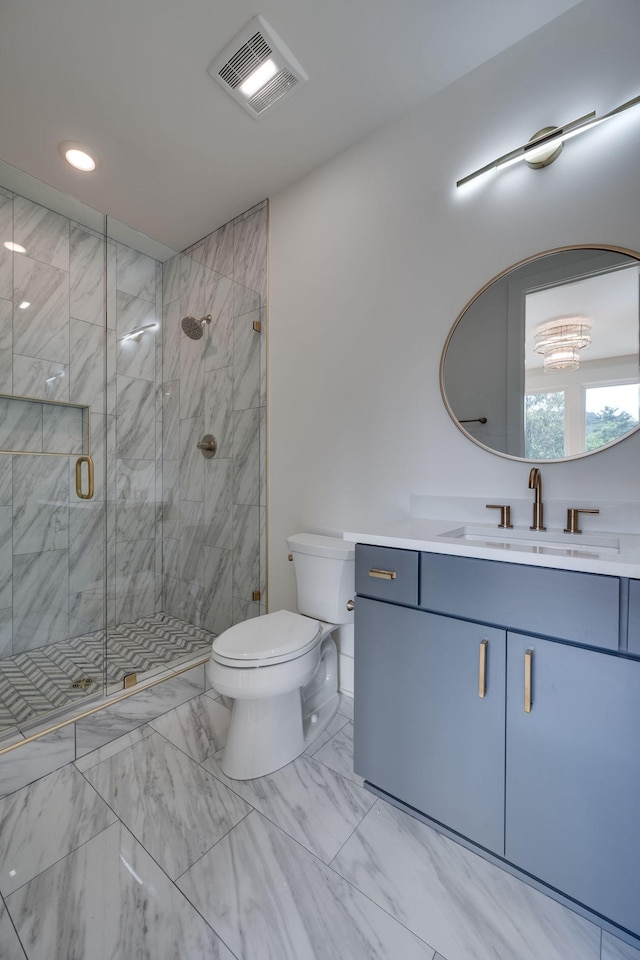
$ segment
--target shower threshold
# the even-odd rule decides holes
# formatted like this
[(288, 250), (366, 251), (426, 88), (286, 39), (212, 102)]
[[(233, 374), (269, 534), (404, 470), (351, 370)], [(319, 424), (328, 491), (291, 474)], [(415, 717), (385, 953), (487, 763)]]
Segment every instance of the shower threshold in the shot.
[[(172, 677), (177, 667), (203, 662), (207, 659), (214, 635), (208, 631), (172, 617), (161, 613), (109, 628), (107, 635), (107, 656), (105, 661), (105, 642), (103, 630), (49, 645), (0, 660), (0, 750), (3, 741), (15, 734), (27, 735), (36, 724), (39, 728), (46, 722), (60, 722), (60, 718), (70, 713), (74, 715), (122, 693), (124, 677), (135, 672), (137, 682), (129, 691), (134, 692), (152, 678), (161, 679), (163, 674)], [(94, 683), (73, 685), (86, 678), (95, 678)]]

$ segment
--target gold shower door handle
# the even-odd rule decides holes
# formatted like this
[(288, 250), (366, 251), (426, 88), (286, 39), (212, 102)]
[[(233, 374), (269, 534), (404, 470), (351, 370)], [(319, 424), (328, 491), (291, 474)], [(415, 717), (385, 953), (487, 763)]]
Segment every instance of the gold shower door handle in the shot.
[(534, 651), (533, 649), (529, 649), (525, 652), (524, 659), (524, 712), (530, 713), (532, 708), (532, 667)]
[(478, 691), (478, 696), (483, 699), (486, 695), (486, 670), (487, 660), (488, 640), (484, 639), (480, 642), (479, 655), (479, 668)]
[[(76, 462), (76, 491), (78, 498), (87, 500), (93, 498), (94, 494), (94, 462), (90, 456), (83, 455), (78, 458)], [(82, 488), (82, 464), (86, 462), (88, 469), (88, 489), (87, 493), (83, 493)]]

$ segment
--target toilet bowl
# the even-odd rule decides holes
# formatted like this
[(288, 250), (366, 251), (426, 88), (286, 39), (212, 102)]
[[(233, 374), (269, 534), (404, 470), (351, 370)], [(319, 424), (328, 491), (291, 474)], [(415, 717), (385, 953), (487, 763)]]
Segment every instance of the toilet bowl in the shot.
[[(215, 638), (207, 668), (209, 681), (217, 692), (233, 699), (232, 715), (221, 763), (222, 773), (233, 779), (252, 779), (275, 771), (300, 755), (331, 722), (338, 708), (338, 661), (335, 641), (331, 635), (339, 623), (352, 623), (353, 615), (347, 608), (347, 601), (353, 598), (354, 580), (354, 546), (341, 540), (300, 533), (288, 540), (296, 571), (299, 613), (282, 610), (236, 624)], [(333, 615), (332, 621), (318, 615), (321, 609)]]

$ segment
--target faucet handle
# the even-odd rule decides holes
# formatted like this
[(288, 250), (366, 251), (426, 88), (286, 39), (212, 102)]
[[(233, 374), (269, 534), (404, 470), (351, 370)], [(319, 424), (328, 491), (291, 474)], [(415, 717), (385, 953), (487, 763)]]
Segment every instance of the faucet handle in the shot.
[(486, 508), (491, 509), (497, 509), (501, 510), (499, 528), (504, 528), (509, 529), (513, 528), (511, 521), (511, 509), (510, 505), (492, 504), (486, 504)]
[(589, 508), (568, 508), (567, 513), (567, 524), (564, 530), (565, 533), (570, 534), (580, 534), (583, 532), (579, 527), (579, 514), (599, 514), (599, 509)]

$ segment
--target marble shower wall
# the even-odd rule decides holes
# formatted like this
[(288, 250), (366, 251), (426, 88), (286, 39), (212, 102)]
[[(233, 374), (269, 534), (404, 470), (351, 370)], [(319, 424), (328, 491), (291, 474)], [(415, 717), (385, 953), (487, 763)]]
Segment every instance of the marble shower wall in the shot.
[[(263, 202), (164, 264), (163, 291), (163, 521), (164, 579), (164, 608), (167, 613), (218, 633), (233, 624), (266, 611), (265, 541), (266, 319), (267, 200)], [(201, 339), (193, 342), (181, 330), (181, 319), (189, 315), (200, 319), (210, 313), (212, 318)], [(205, 460), (195, 445), (206, 433), (215, 435), (219, 449), (213, 459)], [(253, 323), (262, 322), (262, 332), (255, 332)], [(252, 599), (255, 591), (260, 593), (259, 603)]]
[[(78, 500), (75, 490), (75, 457), (0, 456), (0, 656), (8, 656), (101, 628), (104, 624), (105, 580), (108, 588), (107, 623), (125, 622), (160, 610), (162, 549), (160, 524), (162, 403), (161, 264), (24, 198), (0, 188), (0, 393), (86, 405), (91, 409), (91, 453), (95, 462), (95, 498), (89, 501)], [(3, 400), (1, 449), (64, 449), (79, 454), (78, 439), (65, 433), (66, 408)], [(138, 340), (122, 340), (132, 329), (152, 323)], [(9, 252), (3, 245), (9, 239), (22, 245), (27, 253)], [(66, 446), (46, 447), (55, 440)]]

